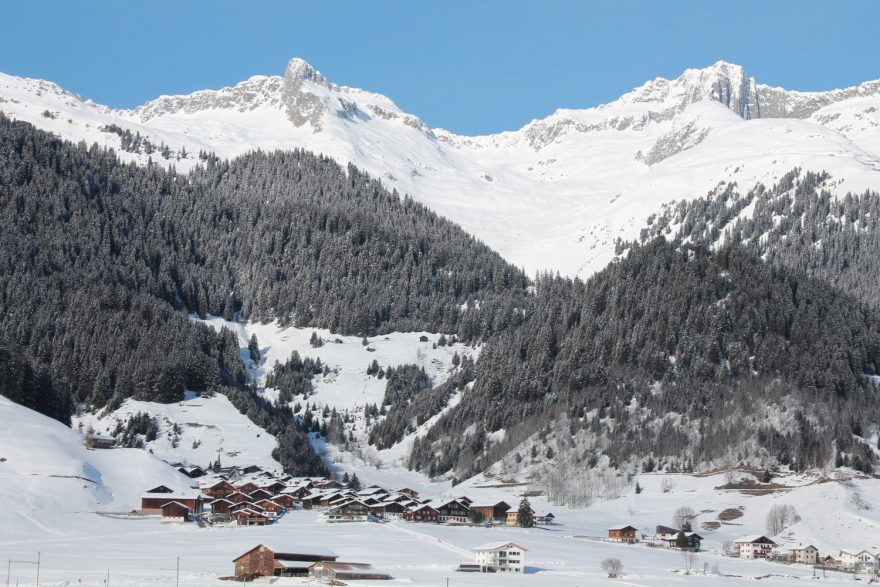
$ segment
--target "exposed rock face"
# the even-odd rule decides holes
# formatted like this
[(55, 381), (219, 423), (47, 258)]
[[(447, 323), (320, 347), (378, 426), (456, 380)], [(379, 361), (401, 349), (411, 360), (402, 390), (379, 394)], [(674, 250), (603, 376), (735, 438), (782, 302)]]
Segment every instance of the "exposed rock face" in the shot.
[(282, 102), (285, 106), (288, 118), (294, 126), (299, 127), (309, 123), (316, 133), (321, 130), (321, 116), (327, 108), (321, 98), (304, 87), (305, 80), (329, 89), (332, 89), (325, 77), (318, 72), (310, 65), (302, 59), (295, 58), (290, 60), (283, 78), (283, 87), (281, 97)]

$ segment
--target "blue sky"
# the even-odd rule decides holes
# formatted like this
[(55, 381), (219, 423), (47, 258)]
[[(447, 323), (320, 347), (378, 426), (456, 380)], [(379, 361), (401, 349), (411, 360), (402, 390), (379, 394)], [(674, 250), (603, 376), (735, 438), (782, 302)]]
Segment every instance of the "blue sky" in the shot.
[(137, 2), (128, 0), (60, 1), (29, 0), (3, 3), (3, 31), (0, 35), (0, 72), (48, 79), (95, 101), (117, 107), (131, 107), (157, 96), (227, 86), (255, 74), (281, 74), (290, 56), (303, 57), (335, 82), (387, 94), (404, 109), (423, 118), (429, 125), (471, 135), (515, 129), (560, 107), (577, 108), (601, 104), (656, 76), (675, 77), (687, 67), (703, 67), (721, 59), (741, 64), (760, 82), (801, 90), (829, 89), (880, 78), (880, 1), (741, 0), (737, 2), (620, 0), (602, 2), (547, 0), (532, 2), (490, 0), (317, 2), (190, 0)]

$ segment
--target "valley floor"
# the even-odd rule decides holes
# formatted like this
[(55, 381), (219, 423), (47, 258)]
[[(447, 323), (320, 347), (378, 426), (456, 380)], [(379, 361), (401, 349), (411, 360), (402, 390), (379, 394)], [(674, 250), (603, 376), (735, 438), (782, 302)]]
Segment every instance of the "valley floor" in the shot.
[[(120, 519), (92, 513), (61, 514), (52, 528), (43, 527), (23, 535), (0, 530), (0, 556), (17, 561), (35, 560), (39, 551), (41, 558), (41, 585), (103, 585), (109, 569), (111, 585), (172, 585), (176, 579), (177, 557), (180, 557), (180, 584), (192, 586), (223, 585), (217, 578), (232, 574), (232, 559), (258, 544), (291, 551), (299, 549), (327, 549), (339, 555), (341, 561), (368, 562), (395, 578), (390, 582), (353, 581), (358, 585), (444, 585), (448, 577), (450, 585), (550, 585), (569, 586), (610, 584), (648, 586), (692, 585), (745, 585), (762, 578), (761, 585), (797, 585), (815, 576), (812, 567), (742, 560), (709, 553), (698, 553), (690, 576), (684, 575), (685, 560), (681, 553), (639, 545), (614, 544), (586, 538), (596, 530), (589, 522), (590, 511), (566, 512), (566, 524), (531, 529), (466, 527), (398, 522), (328, 524), (318, 511), (293, 511), (272, 526), (199, 528), (194, 524), (162, 524), (157, 517)], [(453, 570), (460, 562), (472, 562), (471, 548), (486, 542), (511, 540), (528, 547), (527, 571), (522, 577), (505, 574), (462, 574)], [(11, 585), (33, 585), (35, 580), (35, 567), (14, 561), (10, 577)], [(624, 576), (610, 581), (600, 569), (602, 559), (616, 557), (623, 562)], [(854, 576), (830, 571), (820, 581), (830, 584), (854, 583)], [(307, 583), (306, 579), (278, 579), (276, 585)], [(716, 566), (721, 576), (710, 574)]]

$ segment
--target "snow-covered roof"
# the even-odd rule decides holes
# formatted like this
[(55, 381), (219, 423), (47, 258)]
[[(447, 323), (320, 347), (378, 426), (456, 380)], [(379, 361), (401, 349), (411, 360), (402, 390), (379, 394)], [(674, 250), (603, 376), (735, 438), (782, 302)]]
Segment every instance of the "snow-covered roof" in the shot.
[(750, 543), (757, 542), (763, 540), (773, 543), (770, 539), (763, 535), (748, 535), (740, 538), (734, 541), (735, 544)]
[(528, 551), (528, 549), (517, 544), (512, 542), (494, 542), (490, 543), (487, 543), (472, 549), (475, 552), (487, 551), (491, 551), (498, 550), (504, 548), (515, 547), (523, 551)]
[(169, 501), (190, 500), (199, 499), (202, 495), (198, 493), (146, 493), (141, 496), (144, 499), (161, 499)]

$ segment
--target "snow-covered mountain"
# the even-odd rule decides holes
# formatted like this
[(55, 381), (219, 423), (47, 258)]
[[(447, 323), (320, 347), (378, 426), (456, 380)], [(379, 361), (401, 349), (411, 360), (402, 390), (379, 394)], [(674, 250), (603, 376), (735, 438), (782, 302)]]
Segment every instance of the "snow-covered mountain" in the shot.
[(351, 162), (458, 223), (513, 262), (529, 270), (550, 269), (584, 277), (603, 267), (614, 255), (614, 240), (636, 238), (647, 217), (668, 201), (702, 196), (721, 182), (737, 181), (743, 188), (758, 182), (770, 183), (795, 167), (831, 172), (836, 193), (880, 187), (880, 80), (829, 92), (795, 92), (756, 83), (741, 66), (720, 62), (704, 69), (690, 69), (674, 80), (657, 78), (607, 104), (583, 110), (559, 110), (516, 131), (472, 138), (429, 127), (416, 116), (404, 112), (385, 96), (332, 83), (305, 61), (292, 59), (283, 76), (255, 76), (230, 88), (207, 90), (184, 96), (164, 96), (131, 110), (116, 110), (84, 100), (50, 82), (0, 75), (0, 111), (68, 138), (112, 146), (130, 160), (172, 163), (181, 171), (197, 164), (200, 150), (231, 157), (247, 151), (302, 148), (331, 156), (342, 163)]

